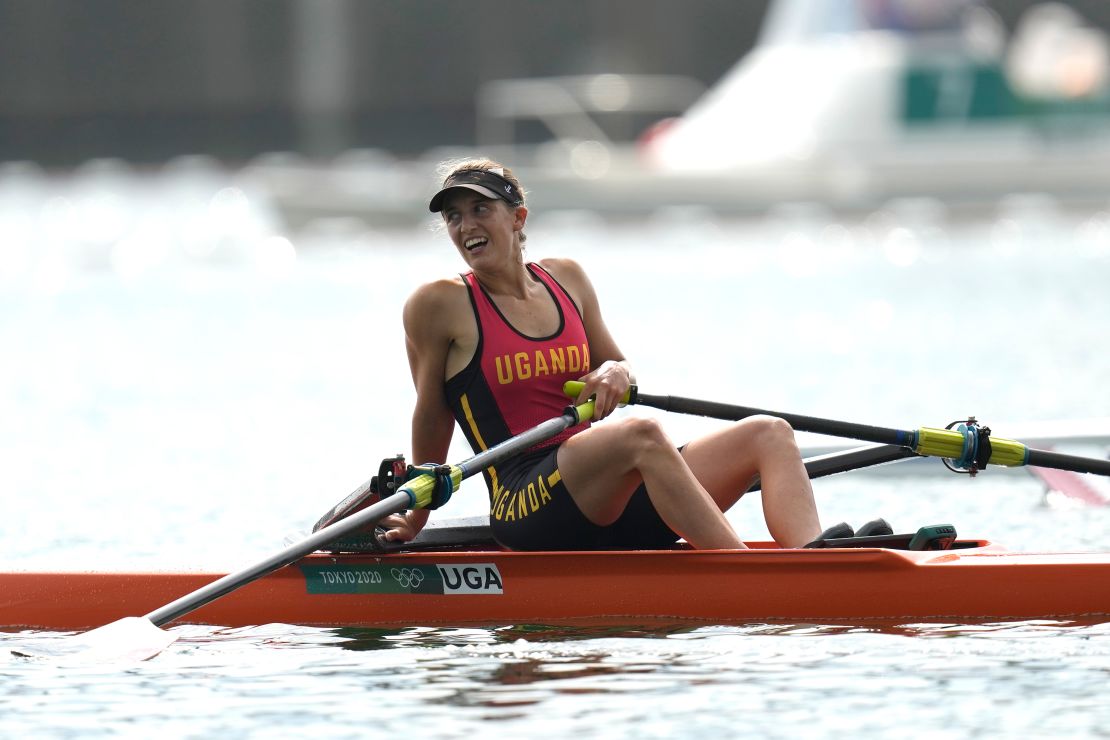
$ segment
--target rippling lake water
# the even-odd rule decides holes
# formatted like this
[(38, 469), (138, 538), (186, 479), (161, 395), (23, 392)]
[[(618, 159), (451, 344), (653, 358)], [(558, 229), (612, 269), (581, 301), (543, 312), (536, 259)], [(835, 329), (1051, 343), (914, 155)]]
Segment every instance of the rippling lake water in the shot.
[[(401, 302), (418, 282), (462, 268), (445, 236), (429, 228), (366, 230), (338, 224), (290, 236), (245, 192), (215, 181), (182, 176), (148, 192), (117, 187), (98, 202), (74, 190), (0, 191), (0, 388), (0, 564), (6, 569), (153, 567), (234, 568), (270, 554), (375, 471), (380, 458), (407, 450), (412, 395), (399, 323)], [(495, 629), (322, 630), (276, 624), (236, 630), (179, 625), (180, 641), (149, 663), (118, 666), (73, 666), (0, 656), (0, 735), (41, 737), (468, 736), (487, 731), (528, 736), (832, 736), (894, 733), (911, 737), (1090, 737), (1110, 728), (1105, 689), (1110, 670), (1107, 624), (1025, 623), (996, 625), (753, 625), (672, 630), (553, 630), (511, 624)], [(1055, 211), (1038, 201), (959, 222), (908, 204), (846, 220), (803, 207), (751, 221), (727, 221), (684, 210), (617, 225), (587, 213), (535, 214), (529, 228), (528, 256), (573, 255), (594, 275), (607, 319), (646, 392), (701, 397), (790, 412), (896, 427), (940, 426), (972, 414), (1006, 437), (1031, 422), (1110, 416), (1110, 205), (1079, 214)], [(1022, 549), (1107, 550), (1110, 529), (1108, 508), (1047, 505), (1040, 484), (1023, 471), (989, 471), (970, 481), (934, 464), (909, 473), (869, 472), (824, 479), (814, 487), (825, 522), (886, 516), (900, 531), (940, 522)], [(746, 537), (766, 537), (757, 500), (744, 500), (730, 516)], [(443, 515), (481, 513), (485, 494), (479, 481), (469, 481)], [(666, 425), (678, 442), (717, 422), (669, 416)], [(4, 648), (59, 639), (54, 633), (5, 633)], [(460, 438), (451, 451), (458, 460), (469, 454)]]

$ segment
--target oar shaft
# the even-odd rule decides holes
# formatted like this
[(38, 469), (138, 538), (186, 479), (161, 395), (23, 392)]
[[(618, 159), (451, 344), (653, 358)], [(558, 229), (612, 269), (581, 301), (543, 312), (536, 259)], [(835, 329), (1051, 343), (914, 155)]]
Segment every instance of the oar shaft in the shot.
[[(145, 615), (155, 626), (161, 626), (201, 607), (247, 584), (290, 564), (338, 539), (372, 526), (384, 517), (412, 508), (422, 508), (431, 503), (436, 483), (430, 475), (421, 475), (407, 483), (389, 497), (322, 528), (266, 559), (222, 578)], [(569, 407), (562, 416), (547, 420), (526, 431), (451, 467), (452, 485), (457, 488), (461, 480), (557, 435), (562, 431), (592, 417), (595, 405), (589, 402), (575, 407)]]
[(253, 565), (223, 577), (146, 615), (153, 624), (160, 626), (176, 619), (247, 584), (294, 562), (335, 540), (375, 523), (386, 516), (403, 511), (409, 507), (410, 499), (408, 493), (398, 492), (327, 527), (323, 528), (268, 558)]
[(921, 457), (905, 446), (889, 445), (876, 445), (806, 458), (803, 462), (810, 479), (817, 478), (908, 459)]
[(1033, 466), (1058, 469), (1081, 473), (1093, 473), (1110, 476), (1110, 460), (1102, 460), (1095, 458), (1089, 458), (1030, 448), (1028, 451), (1027, 464)]
[[(967, 453), (968, 438), (963, 431), (925, 427), (914, 430), (902, 430), (742, 406), (674, 396), (658, 396), (637, 392), (630, 394), (630, 402), (670, 411), (728, 420), (739, 420), (757, 415), (768, 415), (786, 420), (795, 430), (842, 437), (882, 444), (905, 447), (920, 455), (959, 460)], [(1029, 450), (1019, 442), (1001, 438), (991, 438), (992, 450), (988, 463), (997, 465), (1018, 466), (1026, 464)]]
[[(804, 459), (803, 463), (809, 479), (813, 479), (885, 464), (919, 456), (907, 447), (895, 445), (874, 445), (854, 449), (824, 454)], [(758, 477), (748, 489), (749, 492), (761, 490), (761, 482)]]
[(592, 401), (579, 406), (568, 408), (563, 416), (550, 419), (518, 435), (489, 448), (458, 464), (463, 473), (464, 478), (504, 460), (533, 445), (554, 437), (566, 429), (592, 417), (594, 407)]
[[(1061, 469), (1075, 472), (1110, 475), (1110, 460), (1069, 455), (1031, 448), (1018, 441), (999, 437), (988, 437), (989, 429), (979, 437), (976, 425), (960, 425), (958, 429), (919, 428), (915, 430), (904, 430), (874, 426), (677, 396), (644, 394), (634, 385), (624, 397), (623, 403), (644, 405), (668, 411), (728, 420), (739, 420), (758, 415), (772, 416), (786, 420), (795, 430), (849, 438), (881, 444), (905, 447), (920, 455), (951, 459), (962, 468), (985, 462), (978, 459), (980, 451), (986, 458), (985, 463), (1010, 467), (1028, 465)], [(564, 392), (576, 398), (582, 391), (583, 383), (572, 381), (564, 385)]]
[(793, 414), (682, 397), (653, 395), (637, 392), (630, 402), (664, 410), (727, 420), (739, 420), (758, 415), (767, 415), (785, 419), (795, 430), (850, 438), (882, 444), (914, 446), (916, 442), (915, 432)]

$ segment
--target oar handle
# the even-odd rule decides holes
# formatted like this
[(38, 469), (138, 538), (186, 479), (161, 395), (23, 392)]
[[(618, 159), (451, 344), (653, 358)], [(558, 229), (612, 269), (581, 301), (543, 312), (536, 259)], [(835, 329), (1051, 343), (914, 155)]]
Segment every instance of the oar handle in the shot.
[[(575, 399), (580, 396), (585, 385), (583, 381), (565, 381), (563, 388), (564, 394), (571, 399)], [(633, 384), (620, 400), (619, 405), (623, 406), (636, 403), (637, 392), (637, 386)], [(593, 404), (592, 397), (587, 403)]]

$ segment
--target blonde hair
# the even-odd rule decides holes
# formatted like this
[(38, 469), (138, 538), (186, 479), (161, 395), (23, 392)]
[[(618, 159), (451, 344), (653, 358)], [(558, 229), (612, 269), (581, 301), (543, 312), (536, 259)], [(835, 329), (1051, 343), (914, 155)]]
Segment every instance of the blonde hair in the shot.
[[(437, 174), (442, 185), (453, 175), (459, 172), (469, 170), (481, 170), (491, 172), (503, 178), (513, 185), (516, 190), (520, 195), (522, 207), (526, 205), (526, 192), (518, 179), (509, 168), (491, 159), (479, 158), (463, 158), (442, 162), (437, 168)], [(520, 242), (525, 242), (527, 238), (522, 230), (520, 236)]]

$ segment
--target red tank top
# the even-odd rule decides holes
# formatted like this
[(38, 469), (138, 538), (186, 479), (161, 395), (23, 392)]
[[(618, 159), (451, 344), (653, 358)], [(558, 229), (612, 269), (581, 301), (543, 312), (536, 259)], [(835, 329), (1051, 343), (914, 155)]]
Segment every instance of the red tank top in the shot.
[[(590, 370), (589, 346), (579, 310), (562, 285), (536, 263), (528, 263), (525, 268), (546, 287), (557, 308), (560, 319), (558, 329), (550, 336), (530, 337), (515, 329), (502, 314), (472, 272), (461, 275), (467, 285), (479, 332), (478, 346), (468, 366), (447, 381), (445, 389), (448, 402), (464, 434), (476, 452), (486, 449), (543, 421), (560, 415), (571, 401), (561, 390), (565, 381), (579, 379)], [(558, 444), (585, 427), (579, 425), (532, 449)]]

